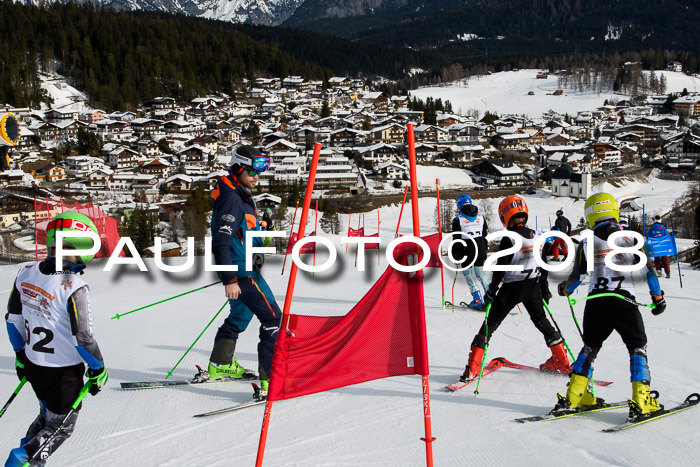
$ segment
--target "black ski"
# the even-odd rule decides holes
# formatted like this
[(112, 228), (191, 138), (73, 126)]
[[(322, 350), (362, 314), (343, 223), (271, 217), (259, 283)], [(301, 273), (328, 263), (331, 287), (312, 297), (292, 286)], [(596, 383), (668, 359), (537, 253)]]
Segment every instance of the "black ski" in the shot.
[(641, 416), (628, 421), (622, 424), (601, 430), (604, 432), (617, 432), (641, 425), (641, 424), (656, 420), (663, 417), (680, 412), (698, 405), (700, 401), (700, 394), (696, 393), (692, 393), (679, 405), (669, 409), (665, 409), (646, 415)]
[(538, 422), (542, 421), (555, 420), (578, 415), (608, 410), (628, 407), (628, 401), (620, 401), (622, 402), (608, 403), (604, 403), (598, 404), (592, 407), (588, 407), (584, 409), (566, 409), (560, 410), (554, 409), (547, 414), (538, 416), (519, 418), (515, 420), (522, 423)]
[(197, 364), (198, 373), (192, 379), (186, 380), (165, 380), (142, 382), (124, 382), (120, 383), (122, 389), (126, 390), (149, 389), (183, 385), (206, 384), (234, 382), (249, 382), (259, 379), (255, 373), (249, 372), (244, 373), (242, 377), (238, 378), (233, 378), (227, 377), (215, 379), (209, 379), (207, 373)]
[(204, 413), (194, 415), (194, 417), (206, 417), (235, 411), (263, 404), (266, 402), (266, 397), (261, 394), (261, 388), (255, 383), (251, 383), (253, 388), (254, 393), (252, 402), (245, 403), (226, 408)]
[(265, 404), (266, 400), (259, 401), (253, 401), (230, 407), (209, 412), (194, 415), (194, 417), (206, 417), (226, 413), (235, 411), (263, 404)]

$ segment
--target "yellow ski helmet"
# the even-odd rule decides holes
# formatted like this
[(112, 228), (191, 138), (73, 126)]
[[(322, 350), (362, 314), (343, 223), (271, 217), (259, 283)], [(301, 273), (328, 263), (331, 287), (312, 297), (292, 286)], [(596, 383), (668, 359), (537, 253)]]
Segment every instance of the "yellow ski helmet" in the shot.
[(585, 207), (585, 215), (589, 227), (593, 228), (596, 223), (602, 220), (613, 220), (617, 222), (619, 218), (619, 205), (612, 195), (605, 193), (598, 193), (591, 196), (586, 200)]

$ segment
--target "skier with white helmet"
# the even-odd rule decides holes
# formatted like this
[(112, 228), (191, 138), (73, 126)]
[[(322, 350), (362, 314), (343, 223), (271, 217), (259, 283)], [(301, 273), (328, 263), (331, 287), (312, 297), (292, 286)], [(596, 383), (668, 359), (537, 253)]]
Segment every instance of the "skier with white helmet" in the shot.
[[(211, 229), (213, 254), (216, 264), (226, 266), (237, 265), (238, 271), (218, 271), (225, 289), (225, 294), (230, 304), (230, 313), (216, 334), (208, 368), (209, 377), (213, 379), (225, 377), (242, 378), (246, 372), (233, 356), (239, 334), (245, 330), (255, 314), (260, 322), (260, 341), (258, 345), (258, 356), (261, 392), (255, 392), (255, 398), (261, 400), (266, 397), (274, 346), (282, 314), (271, 290), (262, 276), (261, 271), (264, 261), (263, 255), (254, 255), (252, 269), (246, 269), (246, 237), (248, 232), (265, 230), (259, 218), (252, 195), (252, 190), (258, 182), (259, 175), (270, 167), (270, 159), (252, 146), (246, 144), (236, 149), (232, 157), (231, 166), (226, 176), (221, 177), (211, 195), (214, 201)], [(268, 243), (259, 237), (253, 239), (253, 246), (261, 247)]]

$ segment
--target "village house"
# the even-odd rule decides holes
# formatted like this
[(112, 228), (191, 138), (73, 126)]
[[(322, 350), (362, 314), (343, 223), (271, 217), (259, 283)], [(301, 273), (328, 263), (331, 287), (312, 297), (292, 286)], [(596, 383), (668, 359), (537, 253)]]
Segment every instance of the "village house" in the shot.
[(113, 170), (121, 170), (135, 167), (138, 161), (139, 155), (138, 153), (124, 146), (117, 146), (107, 153), (106, 162)]
[(589, 146), (587, 149), (599, 158), (602, 159), (602, 168), (605, 170), (618, 167), (622, 164), (622, 153), (618, 147), (612, 144), (599, 142)]
[(679, 97), (673, 101), (673, 112), (679, 115), (696, 118), (700, 117), (700, 94), (688, 94), (688, 95)]
[(404, 177), (408, 178), (408, 168), (401, 164), (393, 162), (387, 162), (373, 166), (373, 170), (374, 174), (386, 179), (403, 179)]
[(399, 156), (399, 148), (393, 145), (380, 143), (374, 145), (358, 148), (358, 152), (362, 159), (373, 163), (390, 162)]
[(149, 139), (147, 140), (140, 140), (133, 144), (130, 148), (147, 157), (152, 157), (158, 155), (160, 152), (159, 145), (154, 141)]
[(481, 176), (489, 184), (494, 184), (498, 186), (510, 186), (523, 185), (525, 182), (522, 169), (513, 162), (506, 159), (486, 159), (475, 166), (472, 170), (475, 174)]
[(164, 188), (165, 192), (170, 193), (187, 193), (191, 191), (194, 180), (193, 177), (183, 174), (175, 174), (166, 179), (163, 183)]
[(98, 168), (104, 167), (104, 161), (100, 158), (85, 155), (80, 156), (69, 156), (65, 158), (63, 162), (66, 168), (67, 175), (74, 177), (84, 177)]
[(87, 182), (89, 187), (98, 189), (102, 189), (106, 188), (108, 179), (114, 172), (113, 170), (107, 167), (100, 167), (95, 170), (89, 174)]
[(131, 127), (127, 122), (108, 119), (103, 119), (94, 124), (96, 134), (106, 140), (114, 139), (117, 140), (131, 136), (132, 132)]
[(372, 144), (380, 143), (393, 144), (399, 144), (404, 142), (406, 135), (404, 127), (403, 126), (394, 123), (374, 128), (370, 132), (370, 140)]
[(138, 162), (138, 172), (142, 174), (148, 174), (153, 175), (159, 178), (166, 178), (173, 169), (173, 165), (166, 160), (160, 158), (156, 158), (150, 160)]
[(61, 165), (53, 164), (49, 164), (36, 171), (36, 174), (34, 175), (35, 179), (40, 180), (44, 180), (50, 182), (54, 182), (66, 179), (67, 175), (65, 169)]
[(197, 145), (192, 145), (180, 150), (177, 154), (182, 164), (206, 164), (211, 162), (211, 158), (212, 154), (207, 148)]

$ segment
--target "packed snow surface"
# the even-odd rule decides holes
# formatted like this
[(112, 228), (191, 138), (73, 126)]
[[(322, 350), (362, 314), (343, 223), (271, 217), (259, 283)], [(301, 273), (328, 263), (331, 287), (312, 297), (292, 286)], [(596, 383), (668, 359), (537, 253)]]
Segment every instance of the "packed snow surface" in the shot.
[[(559, 88), (557, 75), (549, 74), (546, 79), (537, 79), (538, 70), (519, 70), (472, 77), (467, 82), (461, 81), (438, 86), (424, 87), (410, 92), (413, 96), (425, 99), (430, 96), (436, 99), (441, 98), (443, 102), (449, 99), (455, 112), (466, 113), (471, 110), (477, 110), (482, 117), (487, 110), (500, 114), (524, 114), (530, 117), (539, 117), (542, 113), (553, 110), (557, 113), (575, 115), (581, 111), (591, 111), (603, 105), (606, 99), (619, 101), (630, 97), (625, 95), (612, 92), (581, 92), (563, 88), (564, 94), (560, 96), (552, 95)], [(663, 74), (667, 80), (667, 93), (680, 92), (685, 88), (690, 92), (700, 92), (700, 78), (688, 76), (682, 73), (666, 71), (656, 71), (658, 79)], [(531, 90), (535, 95), (528, 95)]]
[[(115, 319), (111, 317), (217, 281), (213, 273), (204, 271), (202, 265), (185, 273), (162, 273), (147, 259), (148, 272), (141, 272), (134, 266), (119, 266), (105, 273), (105, 260), (95, 260), (83, 277), (90, 283), (94, 331), (109, 370), (110, 380), (99, 396), (86, 398), (74, 435), (50, 458), (49, 466), (137, 466), (254, 465), (264, 407), (260, 406), (205, 419), (191, 418), (195, 414), (249, 401), (253, 392), (247, 383), (229, 383), (133, 391), (121, 391), (119, 382), (163, 379), (226, 301), (218, 285)], [(440, 270), (425, 270), (425, 297), (431, 377), (430, 382), (435, 465), (539, 466), (544, 465), (696, 465), (700, 450), (700, 412), (695, 409), (621, 433), (602, 433), (601, 429), (624, 422), (626, 409), (531, 425), (517, 424), (513, 419), (547, 413), (556, 402), (556, 393), (566, 391), (566, 378), (503, 368), (483, 379), (476, 397), (471, 386), (453, 395), (443, 388), (456, 380), (464, 369), (471, 340), (485, 317), (480, 312), (442, 309)], [(268, 466), (419, 466), (425, 463), (421, 383), (418, 375), (379, 380), (273, 404), (265, 461)], [(700, 350), (700, 321), (697, 315), (700, 273), (682, 264), (683, 288), (679, 285), (678, 270), (674, 264), (671, 279), (660, 279), (668, 302), (667, 312), (656, 317), (642, 308), (649, 340), (648, 349), (653, 389), (659, 390), (663, 404), (675, 405), (700, 388), (700, 372), (695, 358)], [(367, 252), (367, 272), (356, 271), (352, 248), (346, 257), (339, 245), (339, 258), (332, 270), (314, 275), (299, 271), (291, 308), (292, 314), (346, 314), (377, 279), (387, 265), (384, 255), (378, 267), (375, 252)], [(538, 365), (551, 355), (524, 311), (507, 317), (490, 342), (487, 359), (502, 356), (521, 364)], [(615, 333), (605, 344), (595, 364), (595, 377), (615, 383), (596, 392), (609, 401), (625, 400), (631, 395), (628, 352)], [(39, 410), (35, 397), (27, 385), (2, 418), (1, 452), (4, 457), (17, 443)], [(688, 185), (684, 182), (656, 180), (653, 184), (635, 183), (611, 191), (617, 195), (636, 196), (651, 212), (664, 210)], [(174, 371), (174, 379), (194, 375), (194, 364), (206, 366), (216, 330), (226, 314), (225, 308)], [(562, 206), (573, 223), (583, 214), (583, 204), (541, 194), (525, 197), (532, 215), (541, 223)], [(574, 353), (582, 344), (564, 297), (553, 297), (551, 311)], [(282, 256), (268, 257), (263, 272), (282, 307), (288, 283), (290, 262), (282, 276)], [(8, 342), (0, 346), (0, 392), (3, 403), (17, 385), (12, 348)], [(237, 357), (244, 366), (256, 370), (257, 322), (255, 318), (237, 345)], [(381, 233), (384, 247), (393, 239), (400, 206), (381, 207)], [(435, 198), (419, 199), (421, 234), (433, 234)], [(6, 301), (19, 265), (0, 267), (0, 300)], [(470, 299), (464, 278), (456, 277), (456, 302)], [(405, 207), (400, 233), (411, 234), (411, 208)], [(641, 302), (649, 303), (648, 289), (640, 279), (636, 295)], [(367, 231), (375, 232), (376, 213), (367, 213)], [(445, 289), (450, 300), (453, 274), (445, 270)], [(565, 273), (550, 274), (550, 288), (553, 292)], [(494, 210), (499, 200), (476, 200), (477, 205)], [(584, 317), (582, 304), (574, 307), (579, 321)], [(586, 294), (585, 283), (575, 294), (578, 299)], [(182, 264), (183, 258), (173, 258), (170, 264)], [(338, 245), (338, 236), (328, 236)]]

